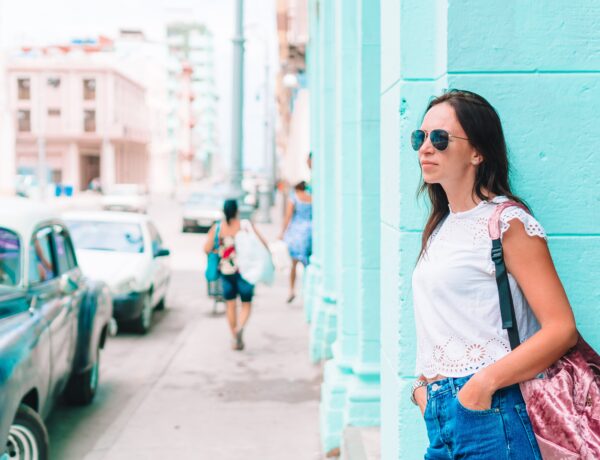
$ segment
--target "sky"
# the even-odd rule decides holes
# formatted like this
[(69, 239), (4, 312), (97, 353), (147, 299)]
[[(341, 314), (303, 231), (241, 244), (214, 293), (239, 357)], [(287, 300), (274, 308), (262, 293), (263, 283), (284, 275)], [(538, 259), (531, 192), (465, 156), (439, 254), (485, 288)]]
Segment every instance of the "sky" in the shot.
[[(0, 0), (0, 47), (10, 47), (24, 45), (38, 45), (66, 42), (75, 37), (97, 37), (100, 33), (113, 38), (123, 28), (143, 30), (148, 39), (162, 41), (165, 36), (164, 22), (184, 19), (204, 23), (213, 31), (215, 40), (216, 77), (219, 94), (219, 135), (224, 165), (229, 164), (231, 139), (232, 46), (231, 40), (235, 24), (235, 0), (87, 0)], [(271, 79), (270, 86), (272, 90), (277, 65), (277, 55), (275, 0), (245, 0), (244, 21), (246, 32), (245, 85), (244, 159), (246, 168), (256, 170), (262, 169), (264, 161), (264, 130), (263, 119), (264, 109), (265, 57), (267, 53)]]

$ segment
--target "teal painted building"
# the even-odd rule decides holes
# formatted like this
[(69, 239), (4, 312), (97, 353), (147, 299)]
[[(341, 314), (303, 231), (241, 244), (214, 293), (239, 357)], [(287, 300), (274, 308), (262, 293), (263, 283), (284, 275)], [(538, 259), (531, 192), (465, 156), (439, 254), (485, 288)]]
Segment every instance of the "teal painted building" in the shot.
[(420, 175), (417, 158), (409, 143), (410, 132), (418, 126), (429, 98), (450, 87), (478, 91), (498, 109), (510, 151), (514, 192), (526, 199), (549, 235), (550, 249), (574, 309), (580, 331), (596, 349), (600, 349), (600, 317), (596, 311), (600, 301), (600, 144), (596, 136), (600, 98), (600, 5), (593, 0), (578, 2), (576, 6), (554, 1), (543, 3), (530, 1), (480, 2), (473, 0), (309, 0), (310, 38), (308, 57), (309, 86), (311, 93), (311, 148), (313, 152), (314, 224), (314, 252), (305, 281), (305, 310), (311, 328), (310, 357), (314, 362), (326, 360), (321, 399), (321, 430), (324, 451), (340, 447), (344, 427), (381, 425), (382, 459), (421, 459), (427, 442), (423, 419), (407, 397), (414, 377), (415, 345), (411, 276), (420, 244), (420, 235), (426, 216), (426, 203), (415, 198)]

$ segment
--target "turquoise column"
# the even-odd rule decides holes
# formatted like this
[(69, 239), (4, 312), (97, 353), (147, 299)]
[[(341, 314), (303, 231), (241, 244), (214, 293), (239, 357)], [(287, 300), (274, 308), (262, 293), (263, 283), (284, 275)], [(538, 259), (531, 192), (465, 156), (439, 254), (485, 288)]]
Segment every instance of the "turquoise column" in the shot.
[(312, 254), (304, 275), (304, 308), (306, 321), (311, 322), (315, 301), (315, 297), (320, 290), (321, 276), (321, 259), (322, 249), (320, 244), (321, 240), (321, 209), (319, 197), (322, 196), (320, 166), (322, 162), (320, 144), (321, 131), (320, 100), (320, 23), (320, 17), (319, 12), (320, 4), (319, 0), (310, 0), (308, 5), (309, 11), (309, 40), (307, 50), (307, 61), (308, 83), (310, 94), (310, 141), (312, 156), (311, 186), (313, 198), (312, 241)]
[(439, 93), (446, 85), (446, 51), (447, 39), (446, 18), (447, 6), (445, 1), (429, 0), (418, 2), (407, 0), (381, 0), (382, 53), (381, 80), (381, 321), (382, 448), (382, 459), (389, 460), (403, 458), (417, 458), (423, 455), (427, 443), (425, 427), (420, 412), (409, 400), (409, 391), (414, 377), (416, 343), (411, 284), (412, 273), (420, 245), (420, 234), (425, 216), (425, 207), (417, 203), (416, 193), (420, 178), (418, 159), (409, 142), (411, 131), (417, 127), (430, 96)]
[(359, 116), (358, 77), (359, 71), (357, 21), (357, 0), (335, 0), (334, 4), (336, 20), (335, 34), (336, 96), (336, 130), (332, 134), (336, 138), (335, 167), (337, 176), (336, 191), (329, 199), (335, 205), (334, 214), (339, 230), (330, 243), (336, 245), (337, 264), (336, 269), (336, 296), (337, 325), (336, 340), (332, 347), (333, 358), (325, 364), (321, 396), (321, 429), (324, 451), (328, 452), (340, 446), (347, 408), (347, 389), (352, 379), (352, 365), (358, 354), (358, 265), (359, 189), (358, 176), (359, 128)]
[(359, 0), (357, 6), (358, 42), (357, 53), (359, 61), (359, 87), (357, 92), (359, 152), (357, 166), (359, 174), (358, 227), (358, 334), (356, 348), (357, 352), (352, 368), (354, 376), (348, 388), (345, 418), (345, 425), (360, 426), (371, 426), (378, 425), (380, 421), (380, 208), (380, 63), (381, 59), (380, 40), (380, 0)]
[(338, 234), (336, 218), (336, 199), (335, 199), (337, 175), (335, 164), (336, 139), (335, 135), (336, 97), (335, 30), (335, 13), (333, 0), (320, 2), (319, 14), (320, 62), (319, 86), (320, 90), (319, 108), (321, 124), (319, 144), (320, 153), (319, 170), (320, 185), (316, 196), (320, 219), (317, 244), (321, 251), (321, 276), (320, 289), (315, 292), (311, 322), (310, 353), (313, 362), (332, 357), (331, 347), (336, 335), (336, 287), (337, 251), (336, 238)]

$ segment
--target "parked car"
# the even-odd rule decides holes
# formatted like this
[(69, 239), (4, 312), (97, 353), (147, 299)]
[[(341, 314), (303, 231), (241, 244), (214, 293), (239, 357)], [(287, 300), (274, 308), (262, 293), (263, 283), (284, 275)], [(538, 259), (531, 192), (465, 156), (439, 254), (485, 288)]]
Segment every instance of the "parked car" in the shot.
[[(222, 183), (212, 184), (203, 190), (195, 191), (188, 195), (183, 204), (182, 217), (182, 232), (192, 231), (207, 232), (214, 223), (223, 218), (223, 207), (224, 201), (233, 195), (228, 184)], [(245, 219), (250, 219), (255, 209), (254, 205), (249, 205), (244, 198), (238, 200), (239, 217)]]
[(146, 189), (142, 184), (116, 184), (107, 190), (102, 198), (102, 208), (106, 210), (146, 213), (148, 208), (148, 197)]
[(215, 221), (222, 219), (223, 215), (222, 208), (223, 210), (224, 197), (206, 192), (193, 192), (183, 204), (182, 221), (182, 232), (192, 231), (207, 232)]
[(120, 326), (131, 326), (138, 332), (144, 334), (150, 329), (153, 309), (164, 309), (170, 274), (169, 259), (170, 251), (163, 246), (163, 242), (157, 229), (148, 216), (139, 214), (116, 212), (71, 212), (63, 216), (73, 236), (76, 252), (84, 274), (92, 279), (101, 280), (107, 283), (112, 294), (114, 316)]
[(69, 401), (78, 404), (88, 404), (93, 400), (98, 386), (100, 351), (106, 343), (112, 312), (110, 293), (104, 283), (90, 281), (81, 274), (67, 225), (47, 208), (23, 198), (0, 199), (0, 458), (27, 458), (44, 460), (48, 458), (48, 435), (43, 421), (60, 395), (64, 394)]

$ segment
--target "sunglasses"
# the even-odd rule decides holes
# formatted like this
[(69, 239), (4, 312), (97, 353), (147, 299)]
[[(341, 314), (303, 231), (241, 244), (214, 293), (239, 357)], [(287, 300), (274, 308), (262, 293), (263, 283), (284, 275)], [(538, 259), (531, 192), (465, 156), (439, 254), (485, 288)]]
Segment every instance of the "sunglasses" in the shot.
[(449, 138), (456, 138), (465, 140), (469, 140), (469, 139), (462, 137), (451, 135), (447, 131), (440, 129), (436, 129), (429, 132), (420, 129), (412, 132), (411, 139), (412, 148), (416, 151), (418, 151), (424, 143), (428, 136), (431, 143), (436, 150), (442, 151), (448, 148)]

